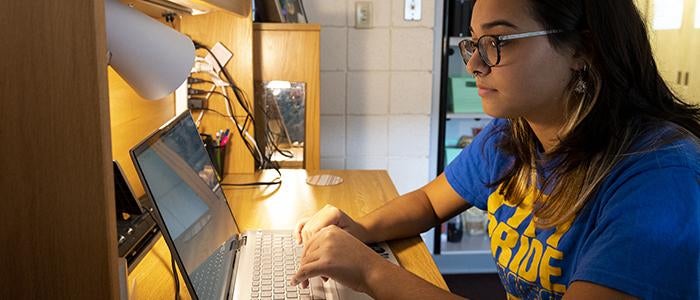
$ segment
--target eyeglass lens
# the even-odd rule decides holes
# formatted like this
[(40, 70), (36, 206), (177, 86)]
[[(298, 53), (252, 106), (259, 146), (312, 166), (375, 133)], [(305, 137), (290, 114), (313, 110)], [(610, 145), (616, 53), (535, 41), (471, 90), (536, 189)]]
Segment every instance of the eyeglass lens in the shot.
[(460, 51), (463, 59), (466, 64), (478, 47), (479, 56), (486, 64), (491, 67), (495, 66), (498, 62), (499, 50), (497, 45), (498, 43), (495, 37), (489, 36), (483, 36), (477, 41), (476, 45), (471, 41), (465, 40), (460, 43)]

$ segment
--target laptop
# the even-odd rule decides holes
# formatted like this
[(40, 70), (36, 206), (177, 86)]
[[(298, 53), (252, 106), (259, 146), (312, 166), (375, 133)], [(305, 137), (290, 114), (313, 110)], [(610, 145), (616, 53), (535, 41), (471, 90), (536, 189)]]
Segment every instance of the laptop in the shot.
[[(212, 162), (205, 149), (190, 113), (186, 111), (172, 119), (130, 150), (130, 154), (147, 195), (153, 202), (155, 216), (168, 246), (177, 263), (191, 296), (198, 299), (372, 299), (365, 294), (354, 291), (332, 280), (324, 282), (318, 278), (310, 279), (310, 287), (289, 286), (290, 277), (295, 274), (299, 264), (301, 249), (294, 240), (291, 230), (257, 230), (241, 232), (221, 187)], [(371, 247), (390, 261), (398, 265), (396, 258), (384, 242)]]

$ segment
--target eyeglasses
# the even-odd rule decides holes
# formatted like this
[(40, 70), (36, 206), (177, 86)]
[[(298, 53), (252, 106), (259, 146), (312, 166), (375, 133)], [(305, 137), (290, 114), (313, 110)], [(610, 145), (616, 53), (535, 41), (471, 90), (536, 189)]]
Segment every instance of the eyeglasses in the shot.
[(563, 32), (563, 30), (547, 30), (543, 31), (538, 31), (499, 36), (491, 35), (486, 35), (482, 36), (475, 42), (469, 39), (462, 40), (458, 44), (459, 50), (465, 64), (465, 66), (473, 54), (478, 50), (479, 56), (484, 63), (490, 67), (493, 67), (499, 64), (501, 59), (501, 47), (505, 41), (541, 36)]

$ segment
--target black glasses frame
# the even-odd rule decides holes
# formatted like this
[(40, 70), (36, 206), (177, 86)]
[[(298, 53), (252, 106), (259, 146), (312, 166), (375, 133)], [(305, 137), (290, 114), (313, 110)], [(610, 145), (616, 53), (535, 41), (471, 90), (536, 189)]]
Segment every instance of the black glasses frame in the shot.
[[(496, 36), (498, 35), (486, 35), (482, 36), (475, 42), (470, 39), (465, 39), (459, 42), (458, 45), (462, 57), (465, 64), (466, 65), (475, 52), (478, 52), (480, 58), (487, 66), (492, 67), (496, 66), (500, 63), (501, 57), (501, 46), (503, 42), (507, 41), (520, 39), (541, 36), (563, 32), (563, 30), (556, 29), (552, 30), (535, 31), (515, 34), (513, 34)], [(496, 53), (497, 55), (495, 63), (489, 63), (488, 56), (484, 57), (486, 52), (484, 42), (484, 38), (489, 38), (492, 42), (491, 46), (496, 48)]]

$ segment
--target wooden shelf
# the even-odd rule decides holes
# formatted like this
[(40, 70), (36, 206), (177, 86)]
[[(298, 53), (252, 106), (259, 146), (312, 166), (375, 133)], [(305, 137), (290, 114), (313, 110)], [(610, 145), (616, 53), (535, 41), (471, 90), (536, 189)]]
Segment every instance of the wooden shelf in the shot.
[(310, 23), (253, 23), (253, 30), (280, 31), (291, 31), (289, 30), (298, 31), (320, 31), (320, 24)]
[(200, 4), (204, 6), (208, 6), (215, 10), (220, 10), (234, 13), (241, 16), (246, 17), (250, 16), (251, 10), (251, 1), (242, 1), (220, 0), (185, 0), (193, 3)]
[(167, 4), (162, 6), (158, 4), (155, 4), (143, 1), (123, 0), (119, 0), (126, 4), (131, 5), (142, 12), (154, 18), (161, 19), (164, 13), (176, 11), (185, 15), (189, 15), (190, 14), (179, 9), (194, 9), (203, 13), (222, 12), (230, 13), (246, 18), (250, 16), (251, 8), (251, 1), (227, 0), (183, 0), (171, 1), (173, 5)]

